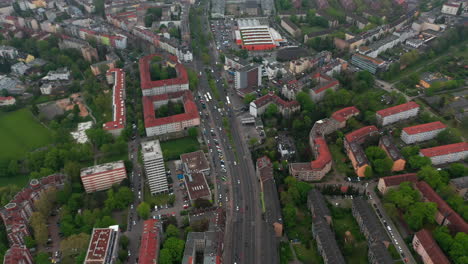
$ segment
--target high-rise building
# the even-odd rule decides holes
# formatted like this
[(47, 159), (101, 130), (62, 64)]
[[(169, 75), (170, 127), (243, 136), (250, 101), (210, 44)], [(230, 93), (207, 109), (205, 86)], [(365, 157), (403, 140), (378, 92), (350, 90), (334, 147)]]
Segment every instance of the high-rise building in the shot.
[(93, 228), (91, 239), (84, 262), (84, 264), (113, 264), (118, 257), (119, 241), (119, 232), (118, 225), (117, 225), (106, 228)]
[(235, 72), (235, 88), (237, 89), (241, 89), (259, 87), (262, 83), (262, 76), (261, 65), (255, 64), (254, 65), (253, 63), (248, 65), (241, 68)]
[(159, 140), (155, 140), (151, 141), (141, 142), (143, 159), (147, 179), (151, 194), (153, 195), (164, 192), (168, 192), (168, 184), (165, 172), (162, 150), (161, 149)]
[(84, 168), (81, 171), (81, 179), (86, 192), (91, 193), (104, 190), (111, 188), (115, 184), (120, 184), (120, 182), (126, 178), (126, 171), (125, 166), (123, 161), (117, 161), (98, 165), (90, 167)]

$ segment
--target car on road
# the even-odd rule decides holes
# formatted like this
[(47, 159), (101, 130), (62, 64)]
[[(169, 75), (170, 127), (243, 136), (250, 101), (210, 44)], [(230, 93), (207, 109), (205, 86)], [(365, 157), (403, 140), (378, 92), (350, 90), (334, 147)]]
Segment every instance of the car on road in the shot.
[(237, 180), (237, 183), (240, 184), (240, 180)]
[(131, 252), (132, 251), (128, 250), (128, 256), (131, 256)]
[(236, 211), (239, 211), (239, 206), (236, 206)]
[(136, 221), (133, 221), (133, 225), (136, 225)]
[(132, 204), (131, 203), (130, 209), (133, 210), (134, 209), (134, 205)]

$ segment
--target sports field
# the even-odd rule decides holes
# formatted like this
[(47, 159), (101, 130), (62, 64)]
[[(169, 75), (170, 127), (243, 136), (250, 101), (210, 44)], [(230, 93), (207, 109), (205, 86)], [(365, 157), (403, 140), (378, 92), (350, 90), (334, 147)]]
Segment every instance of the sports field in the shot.
[(22, 159), (27, 152), (44, 146), (51, 143), (52, 139), (50, 131), (36, 120), (29, 109), (24, 108), (13, 112), (5, 113), (0, 113), (0, 140), (2, 143), (0, 149), (0, 159)]

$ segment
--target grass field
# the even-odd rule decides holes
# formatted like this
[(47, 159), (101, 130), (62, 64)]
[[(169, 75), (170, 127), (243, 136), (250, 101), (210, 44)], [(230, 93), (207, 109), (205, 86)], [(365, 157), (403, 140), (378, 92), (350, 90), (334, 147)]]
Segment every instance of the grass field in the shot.
[(165, 161), (179, 159), (180, 154), (196, 151), (200, 149), (200, 145), (198, 141), (196, 139), (189, 137), (185, 137), (183, 138), (161, 142), (161, 147)]
[(31, 112), (27, 109), (24, 108), (13, 112), (0, 114), (0, 139), (2, 142), (2, 151), (0, 151), (0, 159), (21, 159), (27, 152), (51, 143), (52, 139), (50, 131), (38, 122), (35, 119)]

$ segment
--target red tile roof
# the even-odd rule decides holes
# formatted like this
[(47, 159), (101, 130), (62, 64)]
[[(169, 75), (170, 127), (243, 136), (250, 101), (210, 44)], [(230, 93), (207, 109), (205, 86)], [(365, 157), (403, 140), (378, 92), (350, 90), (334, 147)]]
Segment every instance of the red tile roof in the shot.
[(29, 250), (24, 246), (16, 244), (14, 244), (5, 253), (3, 263), (6, 264), (31, 263), (34, 262)]
[(140, 243), (138, 264), (153, 264), (157, 263), (159, 253), (160, 239), (159, 241), (160, 232), (158, 224), (158, 220), (154, 219), (151, 219), (144, 221), (144, 225)]
[(373, 126), (366, 126), (346, 134), (345, 138), (349, 143), (354, 142), (360, 140), (365, 137), (373, 133), (378, 132), (378, 128), (372, 125)]
[(421, 245), (429, 256), (432, 261), (432, 263), (443, 264), (450, 264), (450, 262), (444, 254), (434, 239), (429, 231), (425, 229), (418, 231), (415, 235), (418, 239), (420, 241)]
[[(319, 86), (316, 87), (316, 89), (312, 89), (312, 91), (316, 94), (318, 94), (334, 86), (339, 85), (339, 82), (331, 77), (328, 76), (328, 75), (320, 73), (316, 73), (313, 77), (313, 79), (319, 79), (318, 84), (319, 82)], [(320, 82), (320, 78), (324, 79), (328, 82), (325, 83)], [(321, 83), (324, 85), (320, 86), (320, 84)]]
[(105, 258), (108, 253), (109, 248), (111, 241), (111, 235), (114, 230), (110, 228), (94, 228), (93, 231), (90, 243), (88, 248), (86, 257), (84, 262), (85, 264), (104, 263)]
[[(192, 93), (189, 90), (165, 94), (152, 96), (143, 96), (144, 119), (146, 128), (184, 121), (194, 119), (200, 118)], [(158, 118), (155, 117), (155, 111), (154, 107), (153, 102), (158, 101), (165, 100), (182, 97), (185, 111), (184, 113), (166, 117)]]
[(420, 181), (415, 184), (417, 188), (428, 201), (433, 202), (437, 204), (438, 210), (442, 215), (446, 217), (450, 223), (449, 228), (458, 232), (463, 232), (468, 233), (468, 224), (463, 220), (461, 216), (452, 209), (425, 181)]
[[(182, 64), (178, 63), (177, 57), (171, 55), (165, 56), (157, 54), (152, 54), (147, 56), (142, 57), (139, 61), (139, 69), (140, 73), (141, 89), (151, 89), (155, 87), (159, 87), (167, 85), (184, 84), (188, 84), (188, 76), (187, 72), (185, 68)], [(175, 68), (177, 72), (177, 76), (176, 78), (154, 81), (151, 80), (150, 71), (150, 65), (151, 59), (156, 56), (159, 56), (168, 59), (171, 63), (175, 63)]]
[(418, 177), (416, 173), (409, 173), (407, 174), (397, 175), (393, 176), (389, 176), (381, 178), (384, 182), (387, 187), (392, 186), (396, 186), (404, 182), (411, 182), (415, 183), (418, 181)]
[(447, 127), (446, 125), (439, 121), (437, 121), (435, 122), (427, 123), (419, 125), (408, 127), (403, 128), (403, 131), (408, 134), (411, 135), (427, 132), (431, 131), (436, 130), (442, 129)]
[(331, 162), (331, 155), (327, 144), (324, 138), (322, 137), (316, 137), (314, 140), (314, 147), (315, 147), (318, 154), (315, 160), (311, 161), (311, 168), (314, 169), (321, 169)]
[(377, 111), (376, 113), (382, 117), (390, 116), (393, 115), (410, 110), (415, 108), (419, 108), (419, 106), (417, 103), (413, 102), (409, 102), (407, 103), (395, 106), (381, 110)]
[(460, 142), (462, 143), (457, 143), (446, 145), (439, 146), (431, 148), (421, 149), (420, 152), (423, 156), (429, 157), (433, 157), (445, 155), (459, 152), (468, 151), (468, 143), (466, 142)]
[(265, 105), (270, 102), (273, 102), (277, 104), (282, 107), (286, 108), (290, 107), (299, 106), (299, 102), (294, 100), (292, 101), (286, 101), (276, 95), (272, 92), (269, 93), (259, 98), (254, 101), (254, 102), (258, 109), (259, 108)]
[(341, 123), (341, 122), (345, 121), (351, 117), (352, 116), (358, 115), (360, 112), (355, 106), (350, 106), (352, 107), (347, 107), (337, 111), (332, 114), (331, 117), (332, 118)]
[(113, 112), (113, 121), (108, 122), (103, 125), (103, 128), (106, 130), (120, 129), (125, 127), (126, 119), (126, 111), (124, 97), (125, 92), (124, 88), (125, 82), (125, 73), (122, 69), (116, 68), (108, 70), (107, 75), (111, 75), (114, 74), (113, 97), (113, 102), (112, 106)]

